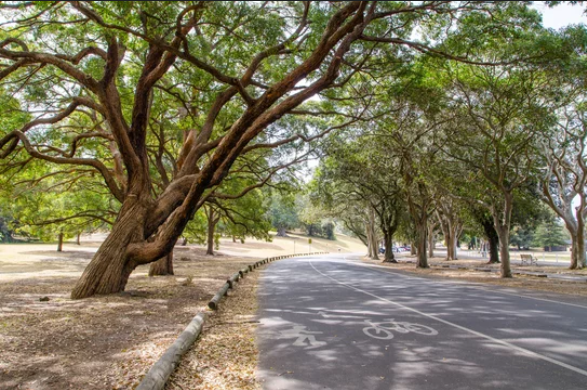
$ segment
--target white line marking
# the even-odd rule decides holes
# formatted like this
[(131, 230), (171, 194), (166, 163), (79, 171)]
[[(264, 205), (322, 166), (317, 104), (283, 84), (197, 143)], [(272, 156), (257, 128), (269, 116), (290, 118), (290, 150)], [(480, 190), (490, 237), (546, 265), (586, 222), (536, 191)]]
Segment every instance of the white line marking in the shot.
[(468, 328), (420, 311), (396, 302), (383, 298), (364, 290), (352, 286), (339, 281), (330, 276), (323, 273), (316, 268), (310, 260), (308, 262), (315, 271), (323, 276), (328, 278), (338, 284), (350, 289), (361, 292), (365, 294), (380, 300), (400, 307), (404, 309), (445, 324), (467, 332), (505, 346), (532, 357), (543, 360), (583, 375), (583, 376), (587, 376), (587, 371), (581, 369), (565, 363), (512, 344), (506, 341), (494, 338), (490, 336)]

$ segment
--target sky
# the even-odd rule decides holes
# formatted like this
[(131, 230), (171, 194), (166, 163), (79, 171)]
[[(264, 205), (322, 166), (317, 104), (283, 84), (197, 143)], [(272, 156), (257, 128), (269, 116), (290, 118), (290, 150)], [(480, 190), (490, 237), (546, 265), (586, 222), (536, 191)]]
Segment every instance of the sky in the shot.
[(583, 12), (587, 7), (584, 5), (572, 5), (565, 3), (552, 8), (546, 7), (544, 3), (538, 1), (533, 4), (533, 7), (541, 12), (543, 16), (543, 25), (548, 28), (558, 29), (571, 24), (578, 24), (580, 23), (587, 24), (587, 17)]

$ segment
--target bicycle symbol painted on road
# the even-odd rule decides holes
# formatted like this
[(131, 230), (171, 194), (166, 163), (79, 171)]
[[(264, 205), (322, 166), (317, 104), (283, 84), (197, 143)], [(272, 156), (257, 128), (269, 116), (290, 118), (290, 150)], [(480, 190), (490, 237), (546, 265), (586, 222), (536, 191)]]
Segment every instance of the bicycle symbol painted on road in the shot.
[(305, 349), (312, 349), (321, 347), (326, 345), (326, 342), (320, 341), (316, 339), (315, 335), (319, 335), (323, 333), (318, 331), (308, 331), (305, 326), (295, 325), (291, 329), (280, 332), (280, 338), (296, 338), (296, 341), (291, 345), (296, 346), (305, 347)]
[(392, 339), (395, 335), (391, 332), (395, 332), (403, 334), (412, 333), (429, 336), (434, 336), (439, 333), (434, 329), (424, 325), (406, 322), (396, 321), (390, 319), (385, 322), (375, 323), (369, 320), (365, 320), (365, 322), (368, 326), (363, 328), (363, 332), (368, 336), (377, 339), (387, 340)]

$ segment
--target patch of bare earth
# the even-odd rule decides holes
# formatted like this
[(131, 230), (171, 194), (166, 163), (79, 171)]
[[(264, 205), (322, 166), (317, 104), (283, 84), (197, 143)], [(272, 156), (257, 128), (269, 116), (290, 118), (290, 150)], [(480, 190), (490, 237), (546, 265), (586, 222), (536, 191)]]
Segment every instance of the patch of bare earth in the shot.
[[(224, 283), (227, 277), (256, 259), (223, 256), (205, 257), (203, 250), (191, 248), (186, 250), (176, 250), (174, 264), (176, 276), (148, 278), (145, 267), (129, 280), (126, 293), (74, 301), (68, 298), (77, 277), (69, 276), (34, 277), (0, 282), (0, 389), (86, 389), (133, 389), (150, 367), (183, 330), (195, 314), (206, 309), (207, 302)], [(240, 331), (245, 325), (233, 326), (214, 326), (211, 331), (216, 332), (223, 329)], [(239, 287), (243, 293), (253, 289), (255, 284), (244, 285)], [(234, 303), (248, 299), (246, 295), (235, 294)], [(235, 311), (236, 321), (246, 321)], [(39, 301), (43, 297), (48, 297), (50, 301)], [(207, 326), (214, 324), (216, 317)]]
[[(432, 268), (426, 269), (415, 268), (415, 264), (402, 262), (394, 264), (364, 258), (363, 261), (373, 264), (381, 265), (404, 272), (410, 273), (418, 276), (434, 278), (449, 278), (462, 281), (506, 287), (532, 290), (576, 296), (587, 296), (587, 283), (565, 281), (558, 279), (515, 274), (513, 278), (500, 278), (497, 272), (486, 272), (469, 269), (451, 269), (443, 268), (442, 265), (453, 265), (490, 268), (495, 271), (499, 270), (499, 264), (488, 265), (480, 261), (470, 260), (445, 261), (440, 258), (433, 258), (429, 260)], [(560, 267), (536, 266), (524, 266), (512, 265), (512, 271), (524, 271), (562, 274), (572, 276), (587, 276), (587, 270), (570, 271)]]
[(185, 390), (189, 389), (210, 390), (240, 389), (251, 390), (257, 390), (261, 388), (255, 377), (255, 372), (258, 356), (255, 339), (257, 301), (256, 295), (259, 273), (253, 272), (238, 284), (234, 291), (229, 291), (230, 298), (222, 301), (219, 311), (208, 316), (204, 328), (203, 334), (190, 351), (185, 355), (176, 371), (167, 383), (166, 390)]

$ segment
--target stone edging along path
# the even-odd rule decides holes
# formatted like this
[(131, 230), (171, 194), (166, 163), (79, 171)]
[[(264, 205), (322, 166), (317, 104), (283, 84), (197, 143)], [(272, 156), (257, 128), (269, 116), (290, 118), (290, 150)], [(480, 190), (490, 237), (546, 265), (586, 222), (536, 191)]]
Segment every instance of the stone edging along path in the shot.
[[(161, 357), (151, 368), (142, 380), (136, 390), (163, 390), (167, 381), (176, 368), (181, 358), (195, 342), (201, 333), (206, 317), (206, 313), (202, 312), (196, 315), (175, 341), (164, 353)], [(236, 283), (248, 273), (261, 266), (277, 260), (288, 258), (303, 256), (327, 254), (329, 252), (314, 252), (300, 254), (286, 255), (268, 258), (258, 261), (240, 270), (227, 279), (226, 283), (221, 287), (208, 304), (208, 307), (213, 310), (218, 310), (220, 301), (227, 293), (229, 289), (234, 288)]]

